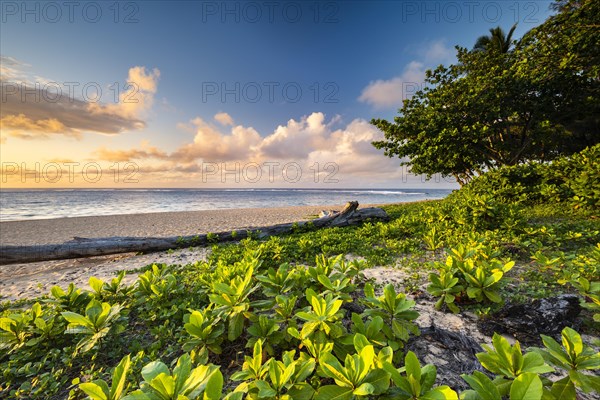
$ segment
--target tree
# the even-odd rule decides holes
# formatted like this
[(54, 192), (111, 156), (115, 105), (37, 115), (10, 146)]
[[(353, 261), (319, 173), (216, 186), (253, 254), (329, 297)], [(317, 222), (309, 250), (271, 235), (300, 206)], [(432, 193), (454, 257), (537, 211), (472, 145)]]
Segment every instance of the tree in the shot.
[(508, 53), (511, 47), (512, 43), (512, 37), (517, 25), (518, 24), (514, 24), (507, 35), (500, 26), (490, 29), (490, 36), (485, 35), (478, 38), (474, 46), (473, 50), (480, 51), (498, 51), (502, 53)]
[(591, 0), (571, 0), (558, 14), (530, 32), (510, 52), (471, 50), (457, 47), (458, 64), (427, 71), (425, 87), (411, 98), (406, 100), (393, 122), (377, 119), (371, 122), (385, 133), (385, 139), (372, 144), (389, 156), (401, 157), (401, 165), (409, 165), (412, 172), (430, 176), (436, 173), (455, 177), (461, 185), (485, 171), (505, 165), (513, 165), (531, 160), (547, 161), (563, 154), (571, 154), (600, 141), (598, 130), (599, 101), (598, 56), (599, 30), (592, 29), (599, 2)]
[(591, 146), (597, 142), (600, 131), (600, 26), (597, 17), (600, 13), (600, 2), (593, 0), (560, 0), (555, 2), (553, 8), (559, 12), (550, 18), (543, 24), (526, 33), (517, 46), (516, 52), (519, 56), (514, 67), (516, 76), (529, 79), (548, 100), (554, 108), (553, 122), (562, 125), (577, 138), (573, 142), (563, 142), (562, 153), (571, 153), (580, 148), (579, 142), (584, 142)]

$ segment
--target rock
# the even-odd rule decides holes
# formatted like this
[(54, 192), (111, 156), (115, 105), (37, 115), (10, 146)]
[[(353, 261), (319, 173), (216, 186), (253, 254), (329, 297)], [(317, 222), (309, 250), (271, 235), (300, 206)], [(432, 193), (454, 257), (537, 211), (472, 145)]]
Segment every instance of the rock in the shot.
[(578, 296), (566, 294), (551, 298), (535, 300), (525, 304), (507, 305), (499, 311), (488, 318), (480, 320), (478, 324), (482, 332), (490, 336), (495, 332), (502, 334), (509, 334), (522, 343), (531, 346), (541, 344), (540, 334), (552, 336), (558, 335), (565, 326), (574, 326), (581, 309)]
[(461, 391), (469, 388), (468, 384), (461, 378), (461, 374), (472, 374), (475, 370), (487, 373), (480, 364), (475, 355), (476, 353), (484, 351), (475, 340), (468, 336), (458, 332), (454, 332), (434, 326), (430, 327), (421, 329), (421, 335), (410, 339), (406, 345), (406, 351), (413, 351), (417, 356), (422, 364), (434, 364), (437, 368), (437, 378), (436, 383), (448, 385), (455, 390)]

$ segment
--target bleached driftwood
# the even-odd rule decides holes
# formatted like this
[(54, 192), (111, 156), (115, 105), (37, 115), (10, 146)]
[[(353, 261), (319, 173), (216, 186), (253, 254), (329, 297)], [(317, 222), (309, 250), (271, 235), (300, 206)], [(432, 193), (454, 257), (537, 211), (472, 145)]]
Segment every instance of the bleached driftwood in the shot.
[(51, 244), (20, 246), (14, 245), (0, 245), (0, 265), (76, 258), (134, 252), (152, 252), (194, 246), (200, 246), (210, 243), (231, 241), (243, 239), (251, 235), (257, 238), (264, 238), (275, 235), (293, 232), (302, 227), (309, 227), (313, 229), (354, 225), (370, 219), (389, 220), (387, 213), (379, 208), (370, 208), (358, 209), (358, 201), (348, 202), (340, 212), (331, 213), (319, 218), (308, 221), (280, 224), (256, 228), (251, 231), (225, 232), (174, 237), (126, 237), (86, 238), (76, 237), (72, 240), (61, 244)]

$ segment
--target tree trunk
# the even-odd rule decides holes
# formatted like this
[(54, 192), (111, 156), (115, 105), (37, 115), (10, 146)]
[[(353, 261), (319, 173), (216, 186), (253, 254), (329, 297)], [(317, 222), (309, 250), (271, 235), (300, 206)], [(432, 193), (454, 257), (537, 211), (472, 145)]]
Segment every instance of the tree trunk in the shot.
[(84, 238), (76, 237), (72, 240), (61, 244), (52, 244), (21, 246), (8, 245), (0, 246), (0, 265), (86, 257), (133, 252), (151, 252), (202, 245), (210, 243), (240, 240), (250, 236), (260, 239), (279, 234), (291, 233), (301, 227), (312, 228), (338, 227), (358, 224), (368, 219), (389, 220), (387, 213), (381, 208), (370, 208), (358, 209), (358, 201), (348, 202), (340, 212), (335, 212), (313, 220), (281, 224), (257, 228), (253, 231), (235, 232), (228, 231), (223, 232), (190, 236), (170, 237), (120, 237), (98, 238)]

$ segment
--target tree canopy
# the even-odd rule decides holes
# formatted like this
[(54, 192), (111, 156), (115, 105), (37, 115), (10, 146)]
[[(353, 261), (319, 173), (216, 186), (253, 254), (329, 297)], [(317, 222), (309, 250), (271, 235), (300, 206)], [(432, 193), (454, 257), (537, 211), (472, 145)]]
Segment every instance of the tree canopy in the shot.
[(512, 37), (515, 30), (518, 24), (514, 24), (507, 35), (502, 28), (498, 27), (490, 29), (490, 35), (480, 36), (477, 40), (474, 46), (474, 50), (485, 51), (498, 51), (503, 53), (507, 53), (509, 51), (512, 44)]
[[(558, 13), (524, 35), (514, 48), (503, 51), (484, 51), (477, 47), (470, 51), (464, 48), (457, 47), (458, 64), (439, 67), (432, 71), (427, 71), (425, 87), (411, 98), (406, 100), (393, 122), (377, 118), (371, 122), (385, 133), (385, 140), (372, 143), (376, 148), (384, 149), (386, 156), (400, 156), (402, 165), (408, 165), (413, 173), (431, 175), (440, 173), (444, 176), (454, 176), (462, 185), (486, 170), (533, 160), (548, 161), (561, 155), (574, 153), (599, 142), (600, 88), (599, 72), (600, 68), (600, 29), (595, 17), (600, 14), (600, 2), (591, 0), (564, 0), (556, 3)], [(510, 38), (502, 36), (510, 46)]]

